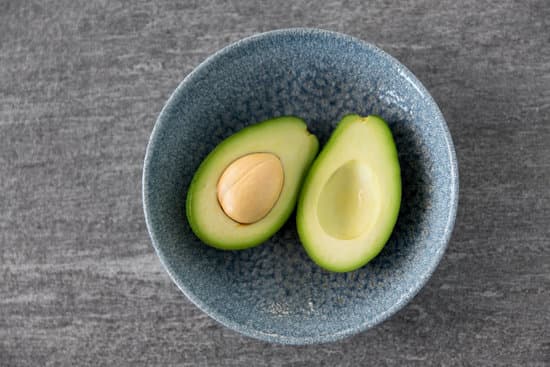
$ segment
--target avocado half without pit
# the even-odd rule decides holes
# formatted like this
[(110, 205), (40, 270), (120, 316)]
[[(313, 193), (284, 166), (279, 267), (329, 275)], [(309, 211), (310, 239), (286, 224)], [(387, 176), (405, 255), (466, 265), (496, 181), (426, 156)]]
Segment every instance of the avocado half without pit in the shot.
[(304, 177), (318, 151), (318, 139), (308, 132), (306, 124), (301, 119), (293, 117), (281, 117), (262, 122), (245, 128), (224, 140), (204, 159), (195, 174), (188, 190), (186, 205), (187, 218), (192, 230), (204, 243), (220, 249), (229, 250), (245, 249), (262, 243), (274, 234), (286, 221), (294, 209), (299, 191)]
[(343, 118), (313, 164), (304, 182), (297, 209), (297, 228), (302, 243), (309, 256), (320, 266), (330, 271), (345, 272), (354, 270), (366, 264), (380, 252), (389, 238), (397, 219), (401, 200), (401, 178), (397, 151), (390, 129), (382, 119), (376, 116), (363, 117), (356, 115), (349, 115)]

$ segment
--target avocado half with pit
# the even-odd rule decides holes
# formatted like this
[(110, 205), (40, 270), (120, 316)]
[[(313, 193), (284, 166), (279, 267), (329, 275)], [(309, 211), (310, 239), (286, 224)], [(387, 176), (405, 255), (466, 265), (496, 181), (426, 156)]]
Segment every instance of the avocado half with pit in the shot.
[(352, 271), (366, 264), (380, 252), (389, 238), (397, 220), (401, 199), (401, 178), (397, 151), (391, 131), (388, 126), (379, 116), (369, 116), (349, 115), (343, 118), (313, 164), (304, 182), (297, 209), (297, 228), (302, 243), (306, 251), (313, 261), (327, 270), (338, 272)]
[(249, 126), (222, 141), (203, 161), (196, 172), (188, 190), (186, 202), (186, 213), (191, 229), (206, 244), (223, 250), (236, 250), (249, 248), (264, 242), (276, 232), (285, 222), (293, 211), (304, 178), (318, 151), (318, 140), (314, 135), (310, 134), (304, 121), (294, 117), (280, 117)]

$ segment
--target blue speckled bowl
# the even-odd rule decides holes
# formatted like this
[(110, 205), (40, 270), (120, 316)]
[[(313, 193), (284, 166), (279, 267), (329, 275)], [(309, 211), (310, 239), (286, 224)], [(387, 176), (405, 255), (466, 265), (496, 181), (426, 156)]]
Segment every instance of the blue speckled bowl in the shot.
[[(154, 128), (147, 150), (143, 175), (143, 201), (148, 230), (157, 253), (173, 280), (192, 302), (223, 325), (255, 338), (287, 344), (304, 344), (334, 341), (367, 329), (386, 319), (406, 304), (427, 281), (443, 255), (453, 227), (457, 205), (458, 175), (454, 148), (444, 119), (433, 99), (414, 75), (392, 57), (372, 45), (345, 35), (316, 29), (288, 29), (261, 34), (232, 44), (207, 59), (180, 84), (163, 109)], [(186, 220), (185, 203), (186, 192), (193, 175), (202, 160), (219, 142), (247, 125), (280, 115), (295, 115), (304, 119), (323, 145), (342, 116), (349, 113), (378, 114), (388, 121), (396, 140), (403, 176), (403, 202), (397, 225), (390, 240), (378, 257), (357, 271), (340, 274), (323, 271), (306, 256), (297, 236), (294, 217), (268, 242), (256, 248), (235, 252), (224, 252), (204, 245), (193, 234)]]

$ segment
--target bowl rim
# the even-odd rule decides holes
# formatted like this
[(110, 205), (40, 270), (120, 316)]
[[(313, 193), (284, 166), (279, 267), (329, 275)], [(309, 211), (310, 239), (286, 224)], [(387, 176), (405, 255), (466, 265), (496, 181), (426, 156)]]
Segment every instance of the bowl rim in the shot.
[[(335, 342), (370, 329), (391, 317), (411, 301), (426, 284), (438, 266), (450, 241), (456, 218), (459, 195), (459, 180), (458, 165), (454, 145), (446, 121), (437, 104), (429, 92), (410, 70), (390, 54), (370, 43), (355, 37), (343, 33), (317, 28), (303, 28), (299, 27), (278, 29), (252, 35), (231, 43), (220, 49), (209, 56), (191, 71), (179, 84), (165, 103), (156, 120), (148, 142), (144, 159), (142, 178), (142, 202), (147, 230), (156, 253), (170, 278), (190, 301), (202, 311), (221, 324), (246, 336), (268, 342), (291, 345), (303, 345)], [(332, 333), (301, 337), (269, 333), (250, 328), (246, 325), (232, 321), (216, 310), (209, 307), (183, 284), (177, 278), (175, 272), (171, 267), (157, 239), (149, 211), (150, 204), (147, 189), (149, 185), (149, 168), (152, 158), (152, 151), (159, 134), (160, 126), (170, 106), (175, 103), (183, 89), (200, 76), (202, 72), (218, 58), (246, 45), (274, 37), (289, 36), (314, 36), (318, 35), (340, 39), (357, 44), (387, 59), (394, 65), (398, 66), (404, 77), (427, 99), (427, 103), (433, 104), (437, 117), (441, 122), (445, 143), (450, 161), (451, 186), (450, 191), (450, 206), (444, 229), (444, 234), (441, 239), (441, 246), (434, 259), (433, 266), (427, 269), (418, 279), (414, 286), (396, 302), (390, 307), (374, 318), (349, 328)]]

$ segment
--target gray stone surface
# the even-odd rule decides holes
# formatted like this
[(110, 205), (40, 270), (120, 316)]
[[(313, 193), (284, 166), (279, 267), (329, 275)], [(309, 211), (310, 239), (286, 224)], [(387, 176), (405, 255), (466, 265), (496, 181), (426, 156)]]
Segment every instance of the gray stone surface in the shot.
[[(233, 366), (486, 365), (550, 366), (550, 3), (546, 0), (514, 1), (454, 1), (383, 2), (298, 0), (278, 3), (253, 1), (180, 1), (123, 3), (118, 1), (0, 1), (0, 366), (87, 366), (104, 365)], [(338, 343), (317, 346), (291, 347), (268, 344), (243, 337), (217, 324), (187, 301), (165, 274), (150, 245), (143, 219), (140, 191), (142, 162), (148, 137), (163, 103), (182, 78), (212, 52), (237, 39), (259, 32), (290, 26), (314, 26), (348, 33), (379, 45), (407, 65), (431, 91), (446, 117), (456, 145), (461, 177), (461, 196), (456, 228), (447, 253), (430, 282), (408, 306), (379, 327)]]

